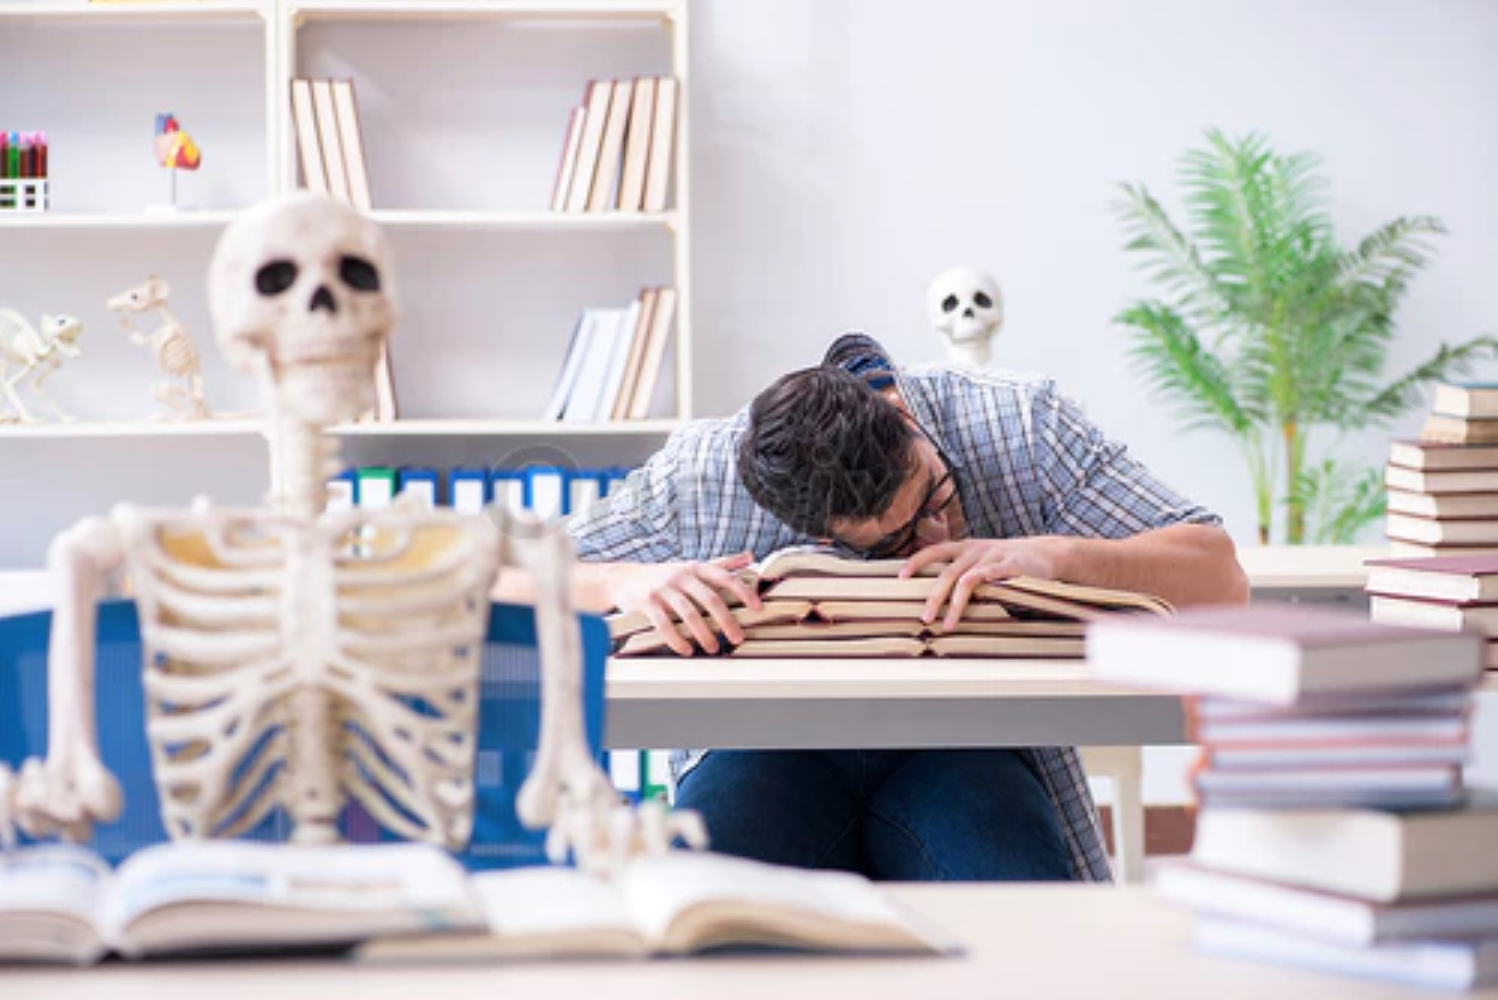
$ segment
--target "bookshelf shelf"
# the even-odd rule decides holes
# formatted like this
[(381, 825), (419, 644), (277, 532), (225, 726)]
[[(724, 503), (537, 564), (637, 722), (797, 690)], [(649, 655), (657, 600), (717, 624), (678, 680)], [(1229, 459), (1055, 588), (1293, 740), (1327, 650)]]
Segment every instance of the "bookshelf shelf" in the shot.
[(545, 211), (523, 212), (473, 212), (376, 210), (371, 215), (382, 224), (393, 229), (416, 228), (449, 228), (510, 230), (527, 232), (570, 231), (589, 233), (650, 230), (674, 230), (676, 226), (676, 213), (651, 214), (632, 212), (562, 213)]
[[(342, 425), (331, 432), (344, 437), (387, 438), (431, 437), (436, 438), (491, 437), (523, 438), (582, 437), (665, 437), (681, 425), (680, 421), (668, 419), (579, 424), (531, 420), (477, 419), (413, 419), (388, 422)], [(262, 432), (262, 422), (253, 418), (218, 420), (166, 422), (88, 422), (0, 425), (0, 438), (44, 440), (66, 439), (171, 438), (256, 436)]]
[(270, 0), (187, 0), (150, 2), (90, 3), (85, 0), (34, 0), (19, 2), (0, 2), (0, 19), (33, 23), (112, 22), (143, 24), (218, 22), (260, 24), (270, 14)]
[(552, 2), (514, 2), (510, 0), (438, 0), (431, 2), (408, 0), (349, 2), (345, 0), (304, 0), (287, 6), (294, 23), (312, 20), (435, 20), (505, 19), (544, 22), (573, 22), (596, 23), (667, 20), (675, 16), (678, 6), (676, 2), (606, 2), (584, 3)]
[(110, 229), (151, 230), (205, 229), (221, 227), (233, 219), (236, 213), (217, 211), (170, 213), (76, 213), (54, 212), (22, 213), (0, 212), (0, 229), (53, 229), (86, 230)]

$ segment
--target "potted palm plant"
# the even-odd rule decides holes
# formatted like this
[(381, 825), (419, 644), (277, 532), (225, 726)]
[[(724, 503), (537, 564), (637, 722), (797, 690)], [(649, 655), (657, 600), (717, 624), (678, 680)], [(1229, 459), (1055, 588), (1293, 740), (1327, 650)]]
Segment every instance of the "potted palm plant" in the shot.
[(1274, 537), (1276, 507), (1283, 511), (1282, 539), (1289, 544), (1350, 542), (1385, 510), (1380, 470), (1311, 449), (1313, 430), (1347, 431), (1387, 425), (1421, 401), (1425, 384), (1464, 375), (1475, 360), (1498, 355), (1498, 341), (1484, 336), (1451, 347), (1443, 343), (1429, 359), (1390, 381), (1383, 374), (1397, 307), (1411, 281), (1429, 259), (1431, 238), (1446, 232), (1440, 220), (1427, 216), (1398, 217), (1348, 249), (1340, 245), (1333, 229), (1319, 159), (1308, 153), (1277, 155), (1258, 133), (1235, 139), (1212, 129), (1203, 147), (1185, 152), (1178, 162), (1189, 231), (1183, 231), (1142, 184), (1124, 184), (1118, 206), (1130, 251), (1159, 288), (1158, 297), (1132, 302), (1114, 318), (1131, 335), (1130, 356), (1158, 399), (1175, 406), (1190, 428), (1213, 428), (1228, 434), (1243, 451), (1253, 486), (1260, 543)]

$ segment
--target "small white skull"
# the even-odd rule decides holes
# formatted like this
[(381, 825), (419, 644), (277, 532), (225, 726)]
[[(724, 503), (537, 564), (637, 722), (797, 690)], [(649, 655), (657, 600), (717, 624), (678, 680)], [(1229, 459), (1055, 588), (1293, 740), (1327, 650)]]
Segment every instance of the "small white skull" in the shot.
[(990, 355), (990, 341), (998, 334), (1003, 322), (1003, 299), (996, 279), (972, 266), (957, 266), (942, 272), (930, 284), (927, 294), (927, 309), (930, 322), (943, 337), (950, 356), (957, 361), (974, 364), (986, 364)]
[(209, 302), (220, 347), (234, 367), (266, 377), (281, 412), (313, 424), (328, 425), (357, 418), (373, 407), (375, 370), (380, 353), (397, 320), (390, 249), (381, 227), (349, 206), (322, 195), (299, 190), (246, 211), (227, 227), (217, 246), (208, 274)]

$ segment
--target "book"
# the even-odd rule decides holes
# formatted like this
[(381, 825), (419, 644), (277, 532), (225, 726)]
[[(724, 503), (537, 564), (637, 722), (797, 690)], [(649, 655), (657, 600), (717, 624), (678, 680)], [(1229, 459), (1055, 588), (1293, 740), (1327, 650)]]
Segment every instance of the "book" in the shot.
[[(1468, 734), (1469, 724), (1465, 708), (1446, 714), (1404, 716), (1400, 715), (1346, 715), (1339, 717), (1279, 717), (1217, 720), (1200, 718), (1187, 704), (1188, 733), (1192, 742), (1210, 744), (1213, 751), (1270, 747), (1297, 752), (1320, 748), (1350, 747), (1360, 749), (1383, 742), (1411, 748), (1425, 744), (1445, 745), (1452, 742), (1464, 742)], [(1463, 702), (1470, 702), (1470, 696), (1463, 691)]]
[(1498, 835), (1498, 794), (1486, 789), (1473, 789), (1462, 806), (1456, 809), (1399, 811), (1360, 808), (1283, 810), (1247, 808), (1201, 810), (1191, 856), (1193, 863), (1212, 869), (1381, 902), (1498, 892), (1498, 853), (1490, 849)]
[(1451, 556), (1498, 555), (1498, 546), (1477, 545), (1429, 544), (1396, 540), (1391, 540), (1388, 548), (1391, 556), (1399, 558), (1427, 558)]
[(1193, 932), (1193, 945), (1204, 953), (1259, 962), (1282, 963), (1315, 970), (1387, 980), (1417, 986), (1461, 990), (1491, 983), (1498, 979), (1498, 939), (1456, 941), (1401, 941), (1369, 946), (1354, 946), (1317, 940), (1271, 927), (1209, 917), (1198, 917)]
[(1204, 753), (1191, 780), (1199, 802), (1205, 806), (1322, 807), (1434, 808), (1459, 803), (1464, 795), (1461, 768), (1447, 764), (1355, 765), (1314, 768), (1307, 763), (1292, 770), (1224, 770), (1209, 766), (1212, 755)]
[(1437, 383), (1432, 394), (1431, 413), (1463, 418), (1498, 418), (1498, 383), (1484, 382), (1466, 382), (1462, 383)]
[(573, 109), (570, 114), (563, 148), (555, 178), (549, 209), (554, 212), (559, 212), (565, 209), (572, 178), (576, 169), (586, 113), (586, 107), (579, 106)]
[(1100, 679), (1153, 688), (1285, 704), (1313, 696), (1399, 690), (1416, 691), (1475, 683), (1481, 670), (1481, 640), (1477, 636), (1372, 623), (1356, 613), (1318, 607), (1265, 603), (1247, 606), (1189, 608), (1172, 617), (1116, 616), (1094, 621), (1088, 633), (1088, 658), (1093, 675)]
[(1277, 726), (1302, 722), (1314, 725), (1326, 724), (1369, 723), (1378, 720), (1424, 720), (1462, 717), (1470, 704), (1471, 692), (1462, 686), (1419, 694), (1404, 692), (1364, 694), (1358, 693), (1319, 698), (1308, 698), (1289, 706), (1267, 706), (1259, 702), (1217, 697), (1194, 697), (1187, 700), (1188, 723), (1201, 724), (1212, 723), (1225, 725), (1254, 724), (1272, 720)]
[(1164, 898), (1200, 912), (1271, 926), (1322, 940), (1361, 947), (1385, 941), (1414, 938), (1451, 938), (1498, 937), (1498, 894), (1465, 896), (1392, 904), (1383, 904), (1209, 869), (1182, 859), (1161, 859), (1155, 870), (1155, 888)]
[(1459, 444), (1490, 445), (1498, 443), (1498, 419), (1483, 419), (1460, 417), (1431, 413), (1426, 418), (1421, 429), (1420, 438), (1425, 441)]
[(614, 207), (621, 211), (638, 212), (642, 210), (655, 107), (656, 79), (649, 77), (634, 79), (634, 95), (629, 117), (624, 151), (623, 170)]
[(623, 309), (586, 309), (591, 332), (575, 380), (570, 390), (562, 417), (563, 422), (592, 422), (600, 419), (600, 409), (615, 354), (622, 338), (629, 333), (623, 326), (625, 318)]
[(1438, 494), (1409, 492), (1390, 488), (1386, 496), (1388, 512), (1436, 519), (1485, 518), (1498, 520), (1498, 492), (1489, 493)]
[(293, 118), (304, 185), (309, 190), (323, 194), (330, 193), (327, 170), (318, 133), (316, 116), (310, 79), (293, 79), (291, 83), (291, 98)]
[(680, 99), (679, 81), (674, 77), (656, 77), (655, 106), (643, 197), (643, 212), (666, 212), (669, 201), (675, 151), (677, 119), (677, 106)]
[(553, 421), (562, 419), (585, 359), (589, 353), (594, 327), (594, 314), (586, 309), (576, 320), (561, 371), (542, 420)]
[(1370, 596), (1369, 607), (1371, 617), (1376, 622), (1399, 626), (1452, 631), (1467, 630), (1484, 634), (1498, 634), (1498, 604), (1459, 604), (1401, 597), (1388, 597), (1375, 594)]
[(677, 289), (670, 287), (656, 288), (656, 295), (651, 317), (650, 338), (644, 349), (631, 398), (629, 409), (629, 420), (648, 419), (656, 387), (664, 362), (666, 350), (675, 318), (678, 296)]
[(352, 79), (337, 79), (329, 82), (336, 116), (336, 121), (347, 179), (351, 204), (362, 211), (372, 211), (372, 201), (360, 119)]
[(1369, 560), (1365, 564), (1369, 569), (1365, 590), (1372, 594), (1395, 597), (1405, 597), (1461, 603), (1498, 602), (1498, 554), (1417, 559), (1385, 559)]
[(1084, 640), (1071, 638), (957, 634), (933, 636), (879, 636), (827, 638), (811, 635), (798, 638), (769, 639), (747, 636), (743, 642), (726, 651), (727, 656), (739, 658), (771, 658), (794, 657), (834, 658), (917, 657), (925, 656), (952, 657), (1079, 658), (1084, 654)]
[(314, 79), (309, 81), (314, 105), (317, 130), (331, 195), (346, 204), (353, 204), (353, 200), (341, 137), (338, 126), (336, 108), (330, 79)]
[(1418, 543), (1437, 544), (1441, 543), (1498, 545), (1498, 519), (1440, 519), (1414, 516), (1390, 512), (1386, 517), (1386, 533), (1389, 538)]
[(575, 170), (570, 178), (565, 206), (566, 212), (581, 212), (586, 210), (598, 167), (613, 89), (613, 80), (593, 80), (588, 83), (583, 102), (586, 109)]
[(1389, 464), (1385, 470), (1385, 484), (1388, 488), (1413, 493), (1435, 494), (1474, 493), (1489, 493), (1498, 492), (1498, 468), (1469, 468), (1422, 471)]
[(959, 950), (948, 936), (890, 899), (865, 877), (847, 872), (794, 869), (708, 852), (675, 851), (631, 861), (608, 883), (569, 868), (537, 868), (479, 873), (471, 878), (487, 926), (480, 932), (377, 939), (357, 949), (356, 957), (365, 961), (462, 960), (548, 956), (591, 957), (638, 957), (688, 954), (733, 946), (815, 951), (942, 954)]
[(1413, 470), (1432, 471), (1480, 469), (1498, 472), (1498, 446), (1475, 446), (1413, 440), (1395, 440), (1390, 444), (1390, 461), (1393, 465)]
[(657, 290), (648, 288), (642, 289), (638, 299), (637, 322), (633, 332), (619, 391), (609, 416), (611, 420), (623, 420), (627, 418), (638, 381), (643, 360), (650, 338)]
[(472, 930), (484, 924), (468, 890), (466, 872), (456, 860), (433, 846), (421, 844), (346, 845), (313, 847), (233, 841), (174, 841), (141, 849), (113, 871), (97, 854), (75, 845), (44, 845), (0, 853), (0, 959), (91, 964), (112, 953), (128, 958), (171, 955), (345, 946), (377, 936), (444, 930)]
[(612, 206), (617, 195), (616, 186), (620, 176), (623, 162), (624, 140), (633, 100), (634, 84), (632, 80), (614, 80), (598, 161), (585, 208), (591, 212), (602, 211)]
[(1373, 771), (1410, 765), (1462, 765), (1470, 759), (1470, 748), (1464, 731), (1446, 741), (1412, 742), (1385, 741), (1355, 741), (1316, 743), (1265, 741), (1261, 744), (1215, 745), (1203, 748), (1201, 760), (1204, 767), (1216, 771), (1272, 773), (1292, 770), (1325, 771), (1351, 767), (1366, 768)]

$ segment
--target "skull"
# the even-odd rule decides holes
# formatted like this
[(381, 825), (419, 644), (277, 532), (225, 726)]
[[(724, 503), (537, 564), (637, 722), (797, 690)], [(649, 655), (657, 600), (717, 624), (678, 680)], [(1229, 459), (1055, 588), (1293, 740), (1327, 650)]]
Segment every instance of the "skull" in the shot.
[(945, 340), (950, 354), (957, 360), (984, 363), (988, 360), (990, 340), (1000, 331), (1003, 320), (1003, 300), (998, 284), (991, 276), (971, 266), (957, 266), (943, 272), (932, 281), (927, 291), (927, 308), (930, 321)]
[(373, 407), (375, 370), (383, 346), (397, 321), (389, 246), (379, 226), (349, 206), (322, 195), (300, 191), (261, 204), (238, 217), (220, 237), (209, 271), (209, 299), (218, 341), (231, 365), (266, 378), (280, 412), (318, 426), (356, 419)]

